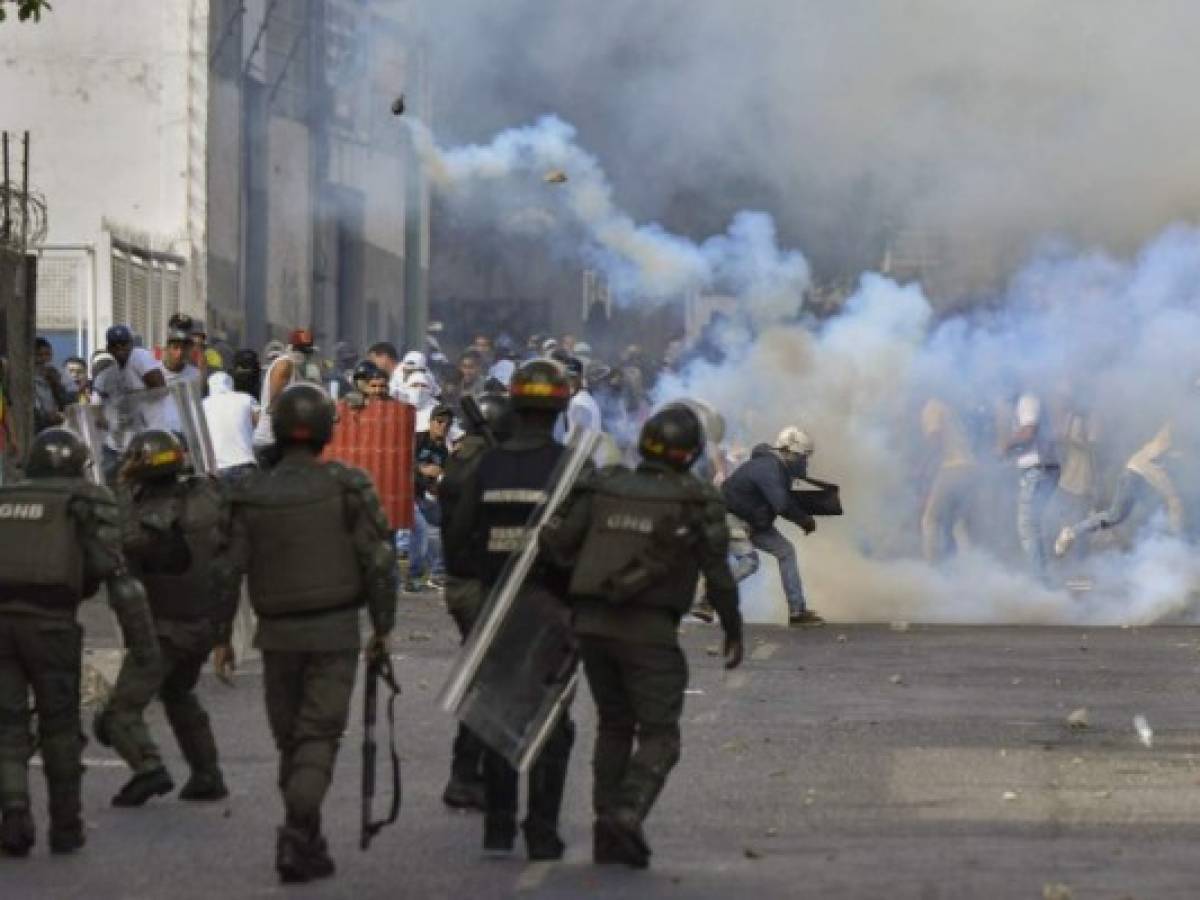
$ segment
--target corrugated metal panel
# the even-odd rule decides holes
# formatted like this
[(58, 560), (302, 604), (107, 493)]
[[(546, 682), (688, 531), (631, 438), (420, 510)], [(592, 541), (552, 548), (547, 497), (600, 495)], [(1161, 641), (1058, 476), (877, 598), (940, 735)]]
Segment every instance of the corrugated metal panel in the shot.
[(406, 403), (395, 401), (373, 401), (360, 409), (353, 409), (344, 400), (338, 403), (338, 419), (332, 440), (322, 455), (323, 459), (334, 460), (363, 469), (370, 474), (393, 529), (412, 527), (414, 499), (414, 437), (415, 419), (414, 408)]
[(37, 301), (37, 326), (39, 330), (74, 330), (84, 314), (85, 297), (84, 293), (87, 259), (83, 256), (40, 255), (38, 262)]

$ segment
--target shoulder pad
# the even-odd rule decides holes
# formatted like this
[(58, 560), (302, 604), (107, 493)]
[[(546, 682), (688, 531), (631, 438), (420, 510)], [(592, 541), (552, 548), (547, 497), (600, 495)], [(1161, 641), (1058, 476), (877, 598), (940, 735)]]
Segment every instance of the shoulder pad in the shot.
[(338, 462), (333, 461), (325, 463), (325, 470), (344, 486), (358, 490), (367, 487), (374, 488), (374, 483), (370, 475), (365, 470)]

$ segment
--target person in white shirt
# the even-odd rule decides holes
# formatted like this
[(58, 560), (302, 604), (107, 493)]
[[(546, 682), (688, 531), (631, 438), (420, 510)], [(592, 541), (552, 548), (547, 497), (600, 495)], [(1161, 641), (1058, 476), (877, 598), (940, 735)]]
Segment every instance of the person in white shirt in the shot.
[(565, 365), (572, 394), (567, 410), (561, 416), (555, 430), (555, 436), (568, 444), (576, 432), (582, 430), (600, 430), (602, 426), (602, 417), (599, 407), (587, 386), (581, 361), (572, 356)]
[(1017, 531), (1019, 540), (1035, 576), (1044, 583), (1048, 582), (1045, 539), (1043, 532), (1043, 521), (1046, 508), (1056, 489), (1059, 473), (1059, 466), (1051, 426), (1045, 419), (1040, 399), (1033, 393), (1026, 392), (1019, 395), (1015, 406), (1013, 430), (1003, 447), (1005, 453), (1016, 453), (1016, 464), (1020, 474), (1017, 510)]
[(401, 396), (397, 398), (407, 402), (415, 408), (416, 416), (415, 432), (428, 432), (431, 414), (437, 404), (432, 391), (432, 382), (427, 373), (420, 371), (414, 371), (405, 382)]
[(271, 412), (274, 401), (284, 389), (294, 383), (304, 381), (320, 384), (320, 373), (313, 360), (315, 349), (312, 332), (308, 329), (295, 329), (290, 333), (287, 350), (272, 361), (263, 378), (260, 401), (260, 415), (254, 434), (254, 446), (256, 455), (260, 463), (268, 460), (275, 445), (275, 440), (271, 424)]
[(150, 351), (133, 345), (133, 334), (126, 325), (114, 325), (106, 331), (106, 350), (116, 362), (96, 375), (93, 386), (93, 401), (102, 405), (105, 420), (107, 425), (101, 464), (106, 480), (111, 483), (115, 478), (121, 455), (134, 435), (146, 429), (165, 427), (160, 402), (139, 404), (129, 402), (130, 394), (165, 387), (166, 383), (163, 368)]
[(202, 404), (214, 450), (219, 478), (226, 481), (235, 481), (257, 470), (253, 442), (255, 426), (259, 417), (258, 403), (251, 396), (234, 390), (233, 378), (225, 372), (216, 372), (208, 377), (209, 395)]

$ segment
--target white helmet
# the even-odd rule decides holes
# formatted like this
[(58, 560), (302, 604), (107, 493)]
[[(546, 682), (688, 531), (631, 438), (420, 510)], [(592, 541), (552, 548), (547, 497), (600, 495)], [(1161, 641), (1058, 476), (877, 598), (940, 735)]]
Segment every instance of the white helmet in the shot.
[(808, 457), (812, 455), (815, 449), (815, 443), (808, 433), (797, 426), (788, 426), (780, 431), (774, 445), (776, 449), (790, 452)]

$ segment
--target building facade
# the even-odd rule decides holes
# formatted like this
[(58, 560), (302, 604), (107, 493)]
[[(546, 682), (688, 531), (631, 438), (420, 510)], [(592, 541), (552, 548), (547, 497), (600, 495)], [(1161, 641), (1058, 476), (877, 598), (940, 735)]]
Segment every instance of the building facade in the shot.
[(344, 339), (354, 343), (424, 331), (428, 270), (428, 202), (424, 181), (401, 120), (391, 114), (392, 101), (403, 93), (410, 111), (423, 112), (429, 95), (425, 51), (413, 35), (408, 4), (394, 0), (93, 0), (58, 6), (37, 25), (6, 24), (0, 56), (0, 126), (33, 133), (32, 181), (49, 206), (49, 232), (39, 251), (38, 331), (52, 338), (60, 354), (91, 351), (112, 322), (127, 322), (151, 345), (161, 343), (170, 314), (185, 311), (237, 346), (257, 347), (297, 326), (312, 327), (325, 346)]

